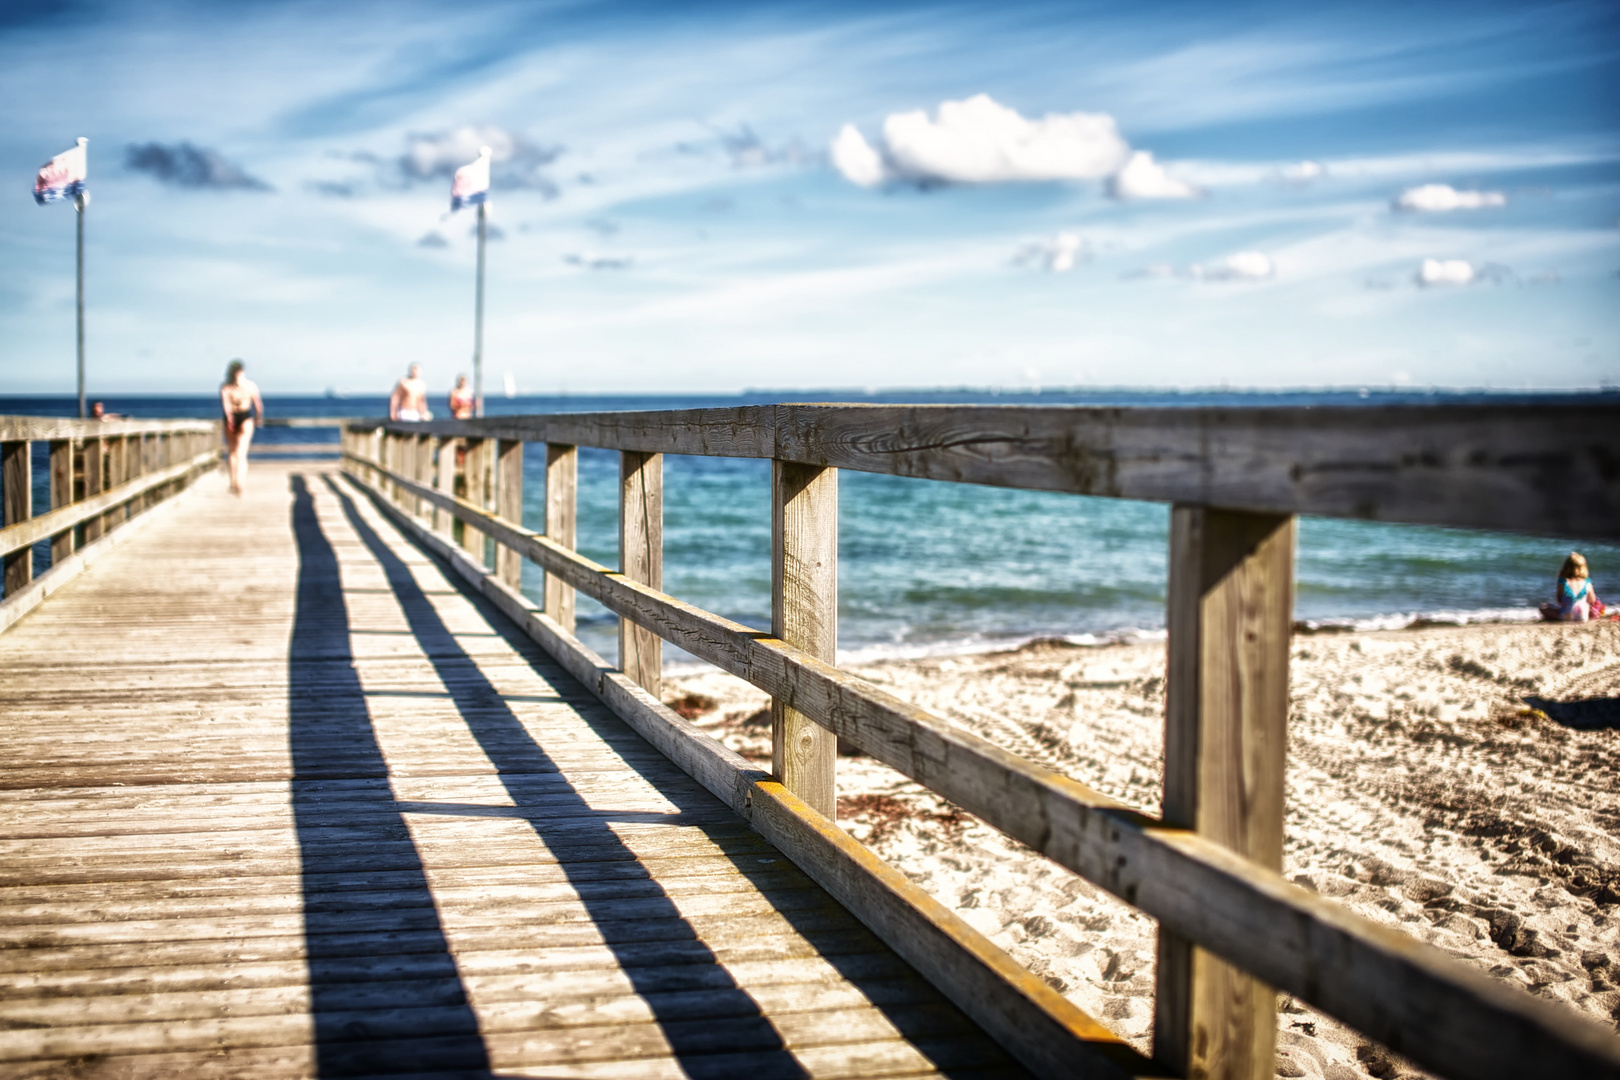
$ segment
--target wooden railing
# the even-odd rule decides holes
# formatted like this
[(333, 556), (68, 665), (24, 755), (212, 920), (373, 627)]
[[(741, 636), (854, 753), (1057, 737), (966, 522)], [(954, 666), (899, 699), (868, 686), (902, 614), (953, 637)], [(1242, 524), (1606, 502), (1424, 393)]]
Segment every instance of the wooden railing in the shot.
[[(641, 733), (747, 818), (1040, 1075), (1255, 1077), (1274, 1076), (1275, 988), (1289, 993), (1448, 1077), (1620, 1076), (1620, 1041), (1599, 1023), (1534, 996), (1290, 883), (1281, 876), (1295, 514), (1620, 539), (1620, 407), (1584, 405), (1166, 409), (794, 405), (665, 412), (577, 414), (403, 424), (352, 423), (344, 433), (345, 470), (392, 515), (443, 555)], [(1167, 706), (1162, 816), (1148, 816), (1005, 750), (836, 668), (837, 469), (1171, 502)], [(833, 825), (836, 740), (843, 739), (1158, 920), (1160, 932), (1153, 1062), (1139, 1056)], [(772, 632), (763, 634), (661, 592), (662, 453), (772, 459)], [(659, 703), (660, 644), (665, 639), (772, 694), (772, 771), (762, 773)], [(620, 451), (620, 570), (604, 568), (574, 551), (577, 446)], [(573, 635), (576, 589), (621, 616), (618, 668), (590, 653)], [(523, 442), (546, 443), (545, 531), (521, 526)], [(537, 608), (517, 591), (524, 558), (546, 570), (544, 603)], [(484, 537), (495, 540), (494, 570), (484, 567)]]
[[(0, 631), (18, 619), (63, 582), (76, 574), (96, 553), (115, 544), (126, 522), (188, 487), (197, 476), (218, 462), (220, 436), (217, 423), (201, 421), (109, 421), (0, 416), (0, 499), (3, 503), (3, 519), (0, 523), (0, 555), (4, 568), (0, 608)], [(33, 443), (48, 443), (49, 507), (38, 511), (33, 505)], [(50, 543), (50, 568), (36, 580), (32, 547), (47, 538)]]

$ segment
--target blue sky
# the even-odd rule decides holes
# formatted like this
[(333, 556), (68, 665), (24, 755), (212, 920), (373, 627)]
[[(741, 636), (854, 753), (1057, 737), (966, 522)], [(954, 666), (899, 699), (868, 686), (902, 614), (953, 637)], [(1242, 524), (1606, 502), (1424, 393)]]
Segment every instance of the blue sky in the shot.
[(474, 247), (469, 213), (445, 220), (451, 166), (495, 145), (486, 357), (492, 387), (509, 371), (524, 392), (722, 392), (752, 388), (970, 386), (1345, 386), (1588, 387), (1620, 383), (1620, 10), (1609, 4), (681, 5), (486, 3), (13, 4), (0, 2), (0, 177), (0, 393), (72, 391), (73, 210), (30, 199), (34, 170), (81, 135), (90, 138), (89, 359), (91, 392), (208, 390), (233, 355), (270, 391), (382, 391), (408, 362), (422, 362), (436, 387), (470, 365)]

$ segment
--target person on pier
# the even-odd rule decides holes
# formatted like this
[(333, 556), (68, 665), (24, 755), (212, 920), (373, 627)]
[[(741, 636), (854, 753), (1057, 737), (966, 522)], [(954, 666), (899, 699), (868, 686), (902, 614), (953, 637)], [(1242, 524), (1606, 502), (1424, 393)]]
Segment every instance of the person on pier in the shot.
[(449, 395), (448, 402), (450, 413), (455, 419), (468, 419), (475, 416), (475, 397), (465, 374), (458, 374), (456, 383)]
[(231, 493), (241, 496), (244, 492), (247, 473), (247, 457), (256, 425), (263, 425), (264, 409), (259, 389), (244, 373), (245, 365), (241, 359), (233, 359), (228, 365), (225, 379), (220, 391), (228, 453), (228, 470)]
[(390, 397), (389, 416), (391, 420), (411, 422), (431, 420), (431, 413), (427, 404), (427, 385), (422, 376), (421, 364), (412, 363), (408, 370), (408, 374), (397, 383)]

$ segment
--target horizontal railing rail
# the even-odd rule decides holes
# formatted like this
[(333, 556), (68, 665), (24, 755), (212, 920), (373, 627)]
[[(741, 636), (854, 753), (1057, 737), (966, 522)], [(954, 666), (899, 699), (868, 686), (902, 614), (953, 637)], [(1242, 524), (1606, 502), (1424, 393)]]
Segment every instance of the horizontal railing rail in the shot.
[(1587, 401), (1543, 404), (1148, 408), (1007, 406), (798, 404), (647, 412), (565, 414), (381, 425), (389, 432), (541, 442), (639, 452), (762, 458), (814, 466), (1028, 489), (1200, 505), (1256, 512), (1311, 515), (1603, 539), (1620, 539), (1620, 403)]
[[(1145, 816), (834, 667), (828, 641), (803, 626), (836, 618), (836, 579), (814, 565), (836, 559), (836, 488), (817, 490), (852, 460), (882, 472), (1040, 487), (1057, 473), (1006, 458), (1010, 418), (1044, 431), (1045, 443), (1122, 449), (1120, 431), (1158, 431), (1166, 442), (1173, 417), (1204, 425), (1204, 448), (1176, 460), (1200, 477), (1116, 482), (1102, 493), (1146, 498), (1146, 490), (1238, 491), (1243, 461), (1267, 461), (1282, 448), (1276, 431), (1310, 429), (1300, 417), (1210, 417), (1210, 410), (1055, 410), (948, 409), (825, 406), (674, 412), (662, 437), (656, 413), (602, 414), (406, 424), (357, 423), (345, 431), (345, 469), (386, 507), (431, 536), (460, 525), (463, 545), (482, 566), (485, 536), (495, 540), (494, 590), (513, 596), (523, 558), (545, 570), (545, 633), (572, 636), (572, 591), (584, 592), (621, 617), (620, 668), (649, 693), (658, 694), (657, 642), (667, 640), (772, 694), (774, 777), (816, 811), (831, 817), (833, 738), (817, 743), (817, 730), (849, 742), (1158, 920), (1161, 934), (1155, 1057), (1175, 1075), (1272, 1076), (1276, 986), (1443, 1074), (1464, 1078), (1556, 1074), (1620, 1077), (1620, 1042), (1600, 1025), (1562, 1006), (1536, 999), (1434, 949), (1287, 882), (1281, 876), (1282, 783), (1294, 522), (1275, 502), (1263, 511), (1179, 504), (1172, 516), (1165, 814)], [(661, 493), (658, 448), (758, 457), (791, 451), (811, 461), (773, 459), (773, 632), (767, 635), (665, 595), (660, 589)], [(573, 551), (576, 445), (621, 449), (621, 571), (600, 566)], [(1331, 409), (1315, 431), (1366, 479), (1385, 461), (1427, 446), (1426, 421), (1459, 433), (1499, 414), (1472, 408), (1466, 422), (1439, 408), (1410, 411), (1404, 425), (1361, 425)], [(1616, 478), (1599, 467), (1612, 445), (1568, 410), (1562, 438), (1512, 420), (1494, 445), (1505, 470), (1539, 454), (1537, 470), (1582, 461), (1599, 508), (1614, 507)], [(1462, 456), (1387, 468), (1374, 501), (1350, 506), (1344, 516), (1380, 517), (1396, 506), (1415, 515), (1436, 474), (1462, 469), (1475, 494), (1526, 485), (1528, 472), (1495, 484), (1469, 442)], [(547, 436), (547, 527), (543, 535), (520, 524), (522, 442)], [(932, 456), (949, 447), (982, 463), (950, 477)], [(1211, 426), (1230, 432), (1271, 431), (1272, 449), (1261, 454), (1238, 435), (1214, 439)], [(940, 437), (944, 427), (1002, 433), (982, 444)], [(1332, 504), (1296, 490), (1284, 509)], [(740, 782), (721, 771), (702, 780), (719, 793)], [(1082, 431), (1103, 411), (1115, 435)], [(1427, 512), (1430, 524), (1456, 525), (1445, 507)], [(1250, 808), (1231, 810), (1233, 787)], [(1599, 516), (1611, 536), (1616, 513)], [(856, 447), (812, 454), (803, 447)]]
[[(218, 464), (219, 424), (194, 420), (87, 420), (0, 415), (0, 557), (3, 561), (3, 592), (0, 596), (0, 630), (9, 626), (88, 562), (75, 553), (108, 545), (115, 529), (188, 487), (203, 472)], [(33, 503), (34, 443), (47, 443), (49, 508), (36, 513)], [(36, 581), (33, 546), (47, 539), (50, 543), (50, 568)]]

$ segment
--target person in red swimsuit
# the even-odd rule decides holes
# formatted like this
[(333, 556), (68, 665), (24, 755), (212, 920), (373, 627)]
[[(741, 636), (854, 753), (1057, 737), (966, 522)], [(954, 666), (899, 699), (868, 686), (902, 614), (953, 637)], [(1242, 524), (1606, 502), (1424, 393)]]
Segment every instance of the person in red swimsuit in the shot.
[(457, 419), (467, 419), (474, 417), (475, 407), (475, 399), (472, 391), (468, 384), (467, 376), (462, 374), (457, 376), (455, 386), (449, 394), (448, 404), (451, 415)]

